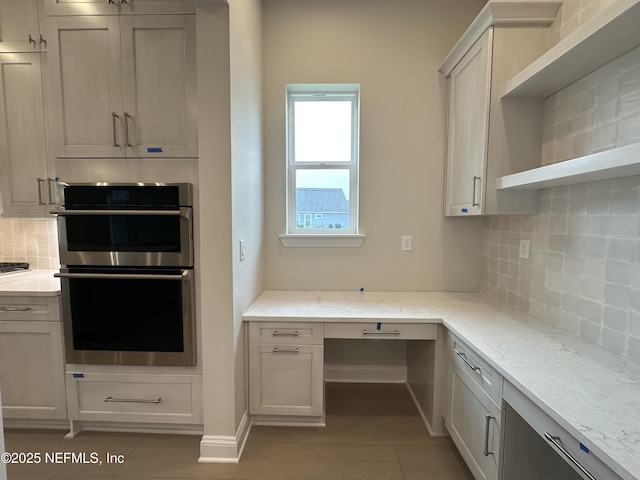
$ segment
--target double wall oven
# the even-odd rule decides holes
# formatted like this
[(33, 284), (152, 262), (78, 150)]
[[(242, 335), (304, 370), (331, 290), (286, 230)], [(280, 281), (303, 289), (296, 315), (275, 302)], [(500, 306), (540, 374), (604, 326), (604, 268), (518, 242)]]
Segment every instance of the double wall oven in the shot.
[(95, 184), (68, 184), (64, 190), (64, 209), (54, 212), (57, 216), (61, 268), (58, 276), (61, 280), (66, 356), (67, 363), (89, 364), (195, 366), (195, 332), (193, 226), (193, 193), (191, 184), (150, 183), (128, 184), (99, 183)]

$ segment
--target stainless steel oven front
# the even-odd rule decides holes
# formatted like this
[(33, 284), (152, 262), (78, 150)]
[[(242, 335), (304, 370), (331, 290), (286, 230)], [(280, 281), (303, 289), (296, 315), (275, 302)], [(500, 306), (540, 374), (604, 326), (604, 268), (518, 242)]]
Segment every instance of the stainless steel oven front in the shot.
[(64, 187), (64, 209), (53, 212), (58, 218), (60, 261), (62, 265), (163, 266), (193, 266), (192, 189), (190, 184), (106, 184), (71, 184)]
[(196, 364), (193, 252), (192, 186), (188, 184), (150, 183), (122, 184), (68, 184), (64, 190), (64, 210), (54, 212), (58, 217), (58, 223), (61, 270), (57, 275), (61, 280), (66, 359), (67, 363), (125, 365), (192, 366)]
[(63, 316), (67, 363), (89, 364), (195, 366), (194, 290), (193, 271), (189, 269), (170, 269), (70, 267), (61, 269), (59, 276), (61, 281)]

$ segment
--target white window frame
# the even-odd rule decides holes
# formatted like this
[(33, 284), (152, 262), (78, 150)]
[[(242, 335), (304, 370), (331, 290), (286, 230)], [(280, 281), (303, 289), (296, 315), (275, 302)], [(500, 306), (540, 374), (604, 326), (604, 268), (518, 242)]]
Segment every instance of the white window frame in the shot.
[[(286, 86), (287, 175), (287, 217), (286, 234), (279, 235), (285, 246), (360, 246), (365, 236), (359, 232), (358, 216), (359, 212), (359, 147), (360, 117), (360, 84), (296, 84)], [(349, 161), (341, 162), (336, 161), (324, 162), (296, 162), (295, 157), (294, 104), (298, 101), (341, 101), (348, 100), (352, 101), (351, 142), (351, 157)], [(317, 229), (299, 228), (296, 219), (296, 172), (303, 169), (322, 170), (335, 170), (344, 169), (349, 171), (349, 229)], [(327, 242), (319, 241), (326, 238)]]

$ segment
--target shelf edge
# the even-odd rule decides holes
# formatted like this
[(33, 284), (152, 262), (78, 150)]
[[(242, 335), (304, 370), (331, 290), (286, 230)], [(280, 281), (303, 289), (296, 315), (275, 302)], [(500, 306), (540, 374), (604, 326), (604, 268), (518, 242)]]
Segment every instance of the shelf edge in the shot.
[(496, 181), (497, 190), (522, 189), (542, 189), (617, 178), (635, 175), (640, 175), (640, 143), (633, 144), (578, 158), (557, 163), (522, 172), (500, 177)]
[[(612, 61), (640, 45), (640, 30), (634, 27), (640, 20), (640, 0), (618, 0), (585, 23), (504, 84), (501, 98), (524, 97), (545, 98)], [(562, 78), (562, 73), (569, 64), (576, 73)], [(610, 48), (606, 41), (610, 38), (615, 38), (614, 48)], [(586, 58), (581, 62), (570, 61), (579, 57)], [(600, 52), (594, 52), (593, 49), (604, 49)]]

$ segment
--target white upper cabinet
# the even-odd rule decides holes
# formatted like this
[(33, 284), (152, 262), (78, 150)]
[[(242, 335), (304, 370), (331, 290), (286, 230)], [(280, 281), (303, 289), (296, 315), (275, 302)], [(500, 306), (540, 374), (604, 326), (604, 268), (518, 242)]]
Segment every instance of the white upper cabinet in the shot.
[(448, 96), (445, 216), (537, 213), (537, 192), (497, 191), (496, 179), (501, 176), (539, 166), (541, 160), (542, 104), (528, 99), (511, 99), (501, 102), (501, 90), (504, 82), (545, 52), (547, 41), (547, 27), (552, 21), (559, 7), (559, 3), (539, 2), (508, 4), (489, 2), (456, 45), (440, 67), (440, 71), (449, 80)]
[(446, 192), (447, 192), (447, 215), (468, 214), (481, 214), (481, 195), (485, 179), (484, 170), (488, 138), (493, 28), (489, 28), (454, 69), (449, 78), (449, 83)]
[(45, 0), (45, 11), (47, 16), (92, 15), (115, 15), (120, 14), (125, 15), (148, 14), (173, 14), (194, 13), (195, 9), (193, 4), (193, 0)]
[(37, 52), (46, 51), (47, 47), (47, 42), (46, 35), (41, 31), (44, 30), (43, 11), (43, 0), (0, 0), (0, 52)]
[(41, 63), (46, 60), (46, 56), (36, 53), (0, 53), (0, 166), (3, 207), (4, 214), (48, 214), (56, 200), (53, 164), (47, 155), (43, 95), (43, 87), (41, 79)]
[(57, 94), (54, 106), (55, 128), (53, 143), (55, 156), (59, 158), (110, 157), (197, 157), (195, 59), (195, 18), (189, 15), (127, 16), (57, 17), (51, 19), (55, 40), (50, 46), (52, 66), (52, 88)]

